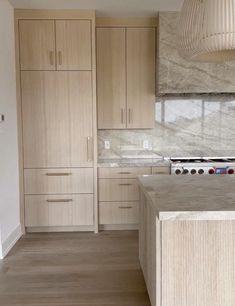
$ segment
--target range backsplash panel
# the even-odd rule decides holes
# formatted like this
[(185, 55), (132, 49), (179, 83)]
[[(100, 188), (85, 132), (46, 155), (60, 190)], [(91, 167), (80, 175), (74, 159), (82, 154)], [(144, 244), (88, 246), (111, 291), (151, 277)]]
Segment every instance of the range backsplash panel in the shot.
[(177, 29), (179, 14), (178, 12), (159, 12), (159, 35), (158, 39), (159, 45), (157, 67), (158, 74), (157, 83), (158, 81), (157, 88), (158, 94), (170, 94), (193, 93), (235, 93), (235, 61), (220, 64), (212, 63), (201, 63), (185, 60), (179, 55), (177, 50), (178, 36), (178, 29)]
[[(192, 96), (164, 97), (158, 98), (156, 105), (156, 116), (155, 128), (151, 130), (101, 130), (98, 132), (99, 146), (99, 159), (125, 158), (143, 158), (166, 157), (219, 156), (235, 156), (235, 95), (219, 95), (217, 96), (203, 95)], [(107, 151), (104, 147), (104, 140), (110, 141), (111, 148)], [(143, 145), (147, 139), (150, 149), (144, 149)]]

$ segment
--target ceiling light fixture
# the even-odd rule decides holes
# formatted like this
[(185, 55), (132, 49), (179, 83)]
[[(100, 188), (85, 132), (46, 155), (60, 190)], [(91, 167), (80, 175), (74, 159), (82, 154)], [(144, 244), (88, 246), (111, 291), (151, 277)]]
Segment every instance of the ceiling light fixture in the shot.
[(223, 62), (235, 60), (235, 0), (185, 0), (183, 6), (179, 21), (179, 51), (182, 56), (190, 60), (202, 62)]

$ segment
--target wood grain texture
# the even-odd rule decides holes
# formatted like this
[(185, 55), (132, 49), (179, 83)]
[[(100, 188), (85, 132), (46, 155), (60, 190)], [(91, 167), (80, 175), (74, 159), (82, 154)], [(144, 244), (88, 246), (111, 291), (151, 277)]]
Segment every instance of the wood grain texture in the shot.
[(19, 23), (19, 29), (20, 51), (20, 64), (21, 70), (55, 70), (55, 29), (53, 20), (20, 20)]
[(133, 17), (115, 17), (99, 17), (97, 18), (96, 19), (96, 27), (154, 27), (154, 28), (158, 25), (158, 21), (157, 18), (153, 18)]
[(127, 31), (127, 128), (154, 128), (155, 122), (154, 114), (155, 116), (155, 59), (156, 55), (155, 48), (155, 28), (128, 28)]
[(162, 222), (162, 304), (164, 306), (175, 306), (180, 304), (182, 306), (197, 306), (204, 305), (231, 306), (235, 304), (235, 295), (234, 291), (235, 283), (235, 244), (234, 240), (235, 234), (235, 221), (186, 221), (182, 222), (178, 222)]
[(136, 179), (99, 179), (98, 181), (99, 197), (99, 201), (102, 202), (109, 201), (107, 202), (114, 201), (125, 201), (123, 202), (130, 201), (139, 201), (139, 188), (138, 183)]
[(24, 168), (63, 167), (75, 167), (86, 166), (88, 167), (93, 165), (93, 156), (89, 156), (89, 150), (92, 150), (93, 144), (88, 145), (88, 137), (92, 137), (92, 104), (91, 81), (91, 72), (27, 72), (23, 71), (21, 75), (22, 83), (22, 99), (23, 121), (24, 157)]
[(78, 306), (150, 306), (145, 284), (138, 260), (138, 239), (136, 231), (122, 232), (104, 232), (97, 235), (85, 233), (32, 234), (27, 235), (21, 239), (10, 253), (7, 258), (0, 262), (0, 304), (6, 306)]
[(57, 60), (57, 70), (91, 70), (92, 57), (91, 53), (92, 51), (91, 42), (91, 24), (89, 20), (56, 20), (56, 38)]
[(138, 201), (136, 202), (99, 202), (99, 224), (103, 225), (106, 224), (138, 224), (139, 220), (139, 203)]
[(93, 194), (79, 195), (25, 195), (25, 223), (26, 227), (61, 226), (91, 225), (93, 225)]
[(24, 178), (25, 194), (61, 194), (84, 193), (93, 193), (93, 184), (94, 186), (93, 177), (93, 168), (64, 168), (60, 169), (24, 169)]
[(107, 168), (99, 168), (98, 171), (98, 178), (106, 178), (108, 179), (113, 178), (111, 179), (119, 178), (119, 179), (123, 178), (127, 178), (132, 179), (137, 178), (138, 175), (145, 175), (151, 174), (151, 168), (149, 167), (143, 167), (145, 168), (140, 167), (136, 167), (127, 168), (129, 167), (118, 168), (120, 167), (114, 168), (111, 167)]
[(45, 9), (15, 9), (15, 17), (17, 20), (24, 19), (37, 19), (56, 19), (54, 20), (60, 19), (65, 20), (69, 19), (73, 20), (82, 19), (88, 20), (87, 19), (95, 20), (95, 11), (93, 10), (87, 10), (67, 9), (68, 10), (52, 9), (47, 10)]
[(122, 129), (126, 127), (126, 57), (125, 28), (119, 28), (113, 29), (109, 28), (98, 28), (97, 31), (97, 93), (98, 115), (98, 129), (107, 129), (118, 128)]

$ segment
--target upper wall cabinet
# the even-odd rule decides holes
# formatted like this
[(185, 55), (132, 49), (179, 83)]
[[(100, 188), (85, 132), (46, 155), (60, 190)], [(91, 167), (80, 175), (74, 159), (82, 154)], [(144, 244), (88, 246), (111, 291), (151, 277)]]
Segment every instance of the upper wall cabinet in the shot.
[(56, 38), (57, 60), (57, 70), (91, 70), (91, 28), (90, 21), (74, 20), (64, 20), (60, 21), (56, 21)]
[(98, 109), (98, 129), (154, 128), (154, 123), (155, 111), (154, 107), (155, 97), (155, 28), (97, 28), (97, 87)]
[(159, 59), (158, 63), (159, 69), (158, 86), (158, 94), (164, 95), (165, 94), (199, 93), (235, 93), (235, 61), (221, 64), (213, 63), (202, 63), (190, 61), (182, 58), (178, 52), (178, 40), (177, 42), (178, 34), (177, 29), (179, 13), (177, 12), (161, 12), (159, 15)]
[(55, 70), (55, 37), (54, 20), (24, 20), (19, 22), (20, 53), (20, 57), (21, 67), (22, 70)]
[(154, 128), (155, 113), (154, 109), (155, 95), (155, 29), (151, 28), (135, 29), (137, 28), (127, 29), (127, 112), (128, 110), (127, 125), (128, 128)]
[(98, 124), (99, 128), (119, 128), (121, 129), (126, 128), (126, 54), (125, 50), (126, 38), (125, 28), (102, 28), (97, 30), (97, 63), (98, 67), (97, 71), (98, 85), (97, 83), (98, 103)]
[(91, 43), (91, 23), (87, 20), (33, 20), (22, 20), (19, 22), (20, 54), (21, 70), (91, 70), (92, 68), (91, 52), (92, 48)]

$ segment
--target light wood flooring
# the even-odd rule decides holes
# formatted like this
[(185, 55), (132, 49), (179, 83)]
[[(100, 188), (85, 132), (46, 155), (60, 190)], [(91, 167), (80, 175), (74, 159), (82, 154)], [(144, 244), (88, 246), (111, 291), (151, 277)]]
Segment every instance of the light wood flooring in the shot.
[(39, 234), (28, 234), (20, 240), (6, 258), (0, 262), (0, 306), (7, 306), (105, 306), (150, 306), (145, 284), (138, 260), (138, 233), (134, 231), (120, 231), (115, 232), (103, 232), (97, 235), (90, 233), (61, 233)]

